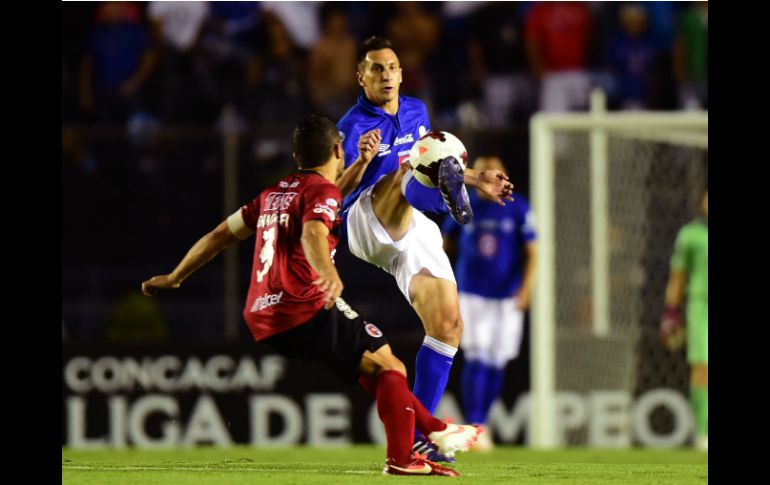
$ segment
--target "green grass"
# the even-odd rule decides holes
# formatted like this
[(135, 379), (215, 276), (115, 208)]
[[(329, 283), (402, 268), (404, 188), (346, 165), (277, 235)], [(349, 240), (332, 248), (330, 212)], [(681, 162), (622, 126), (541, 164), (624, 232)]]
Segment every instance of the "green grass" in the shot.
[[(441, 477), (394, 477), (380, 475), (386, 454), (383, 447), (363, 446), (336, 449), (294, 448), (275, 450), (240, 447), (227, 449), (201, 448), (170, 450), (81, 451), (62, 448), (62, 484), (249, 484), (253, 483), (288, 484), (320, 483), (337, 485), (348, 483), (423, 483), (427, 480), (446, 479)], [(468, 453), (458, 454), (458, 463), (453, 466), (463, 475), (456, 481), (477, 484), (559, 484), (582, 485), (621, 484), (625, 485), (646, 484), (705, 484), (708, 480), (708, 454), (688, 450), (611, 450), (577, 449), (553, 451), (535, 451), (518, 447), (498, 447), (495, 451), (486, 454)]]

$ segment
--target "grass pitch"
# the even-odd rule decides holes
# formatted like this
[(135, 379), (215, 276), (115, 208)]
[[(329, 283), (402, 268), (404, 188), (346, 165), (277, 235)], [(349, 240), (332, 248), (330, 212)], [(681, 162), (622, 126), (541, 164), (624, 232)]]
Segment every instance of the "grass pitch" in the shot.
[[(450, 479), (442, 477), (393, 477), (380, 474), (386, 457), (384, 447), (358, 445), (339, 449), (320, 449), (300, 447), (276, 450), (241, 447), (227, 449), (203, 448), (152, 451), (144, 450), (114, 450), (96, 451), (62, 450), (62, 484), (240, 484), (264, 483), (275, 484), (329, 484), (394, 483), (405, 484)], [(525, 448), (500, 446), (490, 453), (461, 453), (453, 467), (463, 475), (455, 481), (475, 484), (559, 484), (582, 485), (621, 484), (625, 485), (646, 484), (706, 484), (708, 480), (708, 454), (687, 450), (612, 450), (574, 449), (554, 451), (533, 451)]]

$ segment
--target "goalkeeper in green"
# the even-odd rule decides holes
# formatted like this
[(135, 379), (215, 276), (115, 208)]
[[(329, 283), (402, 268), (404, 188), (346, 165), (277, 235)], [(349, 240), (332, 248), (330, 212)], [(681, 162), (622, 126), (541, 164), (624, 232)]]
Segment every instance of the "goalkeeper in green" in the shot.
[[(690, 398), (696, 425), (696, 447), (707, 452), (708, 446), (708, 190), (703, 193), (701, 204), (702, 216), (683, 226), (678, 233), (671, 261), (671, 271), (666, 291), (666, 308), (660, 331), (664, 343), (672, 350), (679, 348), (686, 337), (687, 345), (687, 358), (691, 369), (690, 380)], [(681, 308), (686, 293), (686, 319), (683, 323)]]

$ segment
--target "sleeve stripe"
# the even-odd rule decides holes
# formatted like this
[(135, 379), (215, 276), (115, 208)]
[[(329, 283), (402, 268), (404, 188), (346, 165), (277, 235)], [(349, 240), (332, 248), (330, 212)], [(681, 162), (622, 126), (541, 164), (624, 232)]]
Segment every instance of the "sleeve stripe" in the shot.
[(233, 234), (240, 240), (244, 240), (245, 239), (254, 233), (246, 224), (243, 218), (242, 211), (241, 207), (239, 209), (227, 218), (227, 223), (228, 227)]

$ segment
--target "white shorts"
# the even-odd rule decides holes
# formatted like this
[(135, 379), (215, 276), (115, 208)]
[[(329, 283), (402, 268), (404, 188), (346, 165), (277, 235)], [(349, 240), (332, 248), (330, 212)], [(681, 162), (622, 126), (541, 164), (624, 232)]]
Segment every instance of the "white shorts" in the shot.
[(514, 298), (499, 299), (488, 298), (468, 293), (459, 292), (459, 306), (464, 328), (460, 346), (463, 351), (465, 360), (476, 360), (493, 367), (502, 368), (511, 360), (515, 359), (519, 354), (523, 331), (523, 312), (516, 307), (516, 302)]
[(443, 249), (443, 239), (439, 228), (433, 221), (417, 210), (413, 210), (412, 224), (405, 236), (398, 241), (393, 241), (374, 213), (371, 203), (371, 197), (374, 185), (362, 192), (350, 209), (347, 218), (348, 245), (352, 254), (361, 259), (383, 269), (395, 277), (398, 287), (410, 303), (409, 288), (412, 277), (425, 268), (435, 277), (448, 280), (457, 285), (449, 259)]

